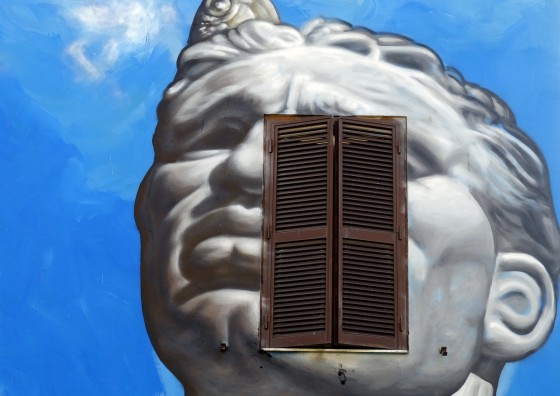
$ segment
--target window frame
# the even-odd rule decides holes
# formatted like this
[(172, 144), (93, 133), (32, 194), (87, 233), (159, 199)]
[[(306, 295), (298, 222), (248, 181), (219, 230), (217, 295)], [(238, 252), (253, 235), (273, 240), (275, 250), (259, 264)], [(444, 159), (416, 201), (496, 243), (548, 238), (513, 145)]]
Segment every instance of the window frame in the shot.
[[(259, 328), (260, 350), (301, 351), (336, 351), (347, 350), (355, 352), (387, 352), (406, 353), (408, 349), (408, 282), (407, 255), (408, 251), (407, 224), (407, 187), (406, 134), (406, 117), (398, 116), (325, 116), (303, 115), (265, 115), (264, 122), (263, 211), (263, 227), (261, 275), (261, 314)], [(276, 158), (275, 140), (271, 136), (277, 127), (290, 123), (313, 122), (319, 120), (328, 120), (332, 142), (329, 141), (329, 159), (327, 163), (329, 179), (327, 196), (332, 198), (328, 207), (329, 226), (327, 232), (327, 260), (331, 260), (329, 276), (334, 278), (327, 282), (327, 308), (331, 315), (331, 320), (326, 327), (326, 343), (317, 346), (316, 337), (313, 345), (302, 345), (302, 342), (291, 343), (288, 336), (285, 342), (272, 341), (272, 327), (271, 300), (273, 295), (272, 252), (270, 237), (275, 231), (272, 227), (276, 201), (270, 183), (276, 184), (276, 164), (271, 164)], [(350, 342), (343, 344), (337, 343), (342, 336), (342, 289), (342, 248), (338, 249), (341, 243), (344, 233), (361, 233), (359, 228), (348, 230), (343, 224), (341, 204), (342, 200), (343, 172), (338, 166), (342, 167), (343, 157), (340, 140), (345, 121), (364, 123), (369, 126), (376, 126), (392, 129), (394, 138), (393, 166), (394, 194), (394, 213), (396, 226), (394, 231), (395, 271), (395, 330), (394, 341), (385, 345), (367, 346), (360, 345), (359, 341), (353, 345), (349, 340), (356, 339), (360, 340), (360, 336), (347, 338)]]

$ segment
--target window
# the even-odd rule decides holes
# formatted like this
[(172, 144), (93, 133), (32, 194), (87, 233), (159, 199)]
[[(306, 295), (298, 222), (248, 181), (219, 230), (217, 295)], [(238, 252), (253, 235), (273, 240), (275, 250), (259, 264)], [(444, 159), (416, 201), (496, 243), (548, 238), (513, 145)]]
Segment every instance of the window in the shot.
[(407, 350), (407, 304), (406, 121), (405, 117), (342, 117), (270, 115), (265, 117), (264, 193), (263, 198), (264, 215), (261, 311), (261, 348), (345, 348)]

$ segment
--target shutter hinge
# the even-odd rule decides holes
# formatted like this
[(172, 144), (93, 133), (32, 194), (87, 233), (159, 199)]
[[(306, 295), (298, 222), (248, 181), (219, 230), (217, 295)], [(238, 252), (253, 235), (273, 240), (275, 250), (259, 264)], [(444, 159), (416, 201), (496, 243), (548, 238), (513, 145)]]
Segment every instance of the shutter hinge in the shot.
[(398, 327), (400, 332), (403, 332), (403, 329), (402, 318), (403, 317), (399, 316), (398, 321)]
[(398, 240), (402, 240), (403, 239), (402, 226), (399, 226), (397, 233)]
[(266, 313), (264, 316), (264, 328), (265, 330), (268, 329), (268, 316)]
[(270, 239), (271, 235), (271, 228), (270, 224), (267, 225), (267, 229), (266, 236), (267, 234), (267, 239)]
[(272, 153), (273, 147), (273, 141), (271, 137), (269, 140), (268, 138), (268, 142), (267, 144), (268, 148), (268, 152), (271, 153)]
[(402, 153), (401, 152), (400, 142), (398, 138), (397, 138), (395, 142), (395, 146), (398, 154)]

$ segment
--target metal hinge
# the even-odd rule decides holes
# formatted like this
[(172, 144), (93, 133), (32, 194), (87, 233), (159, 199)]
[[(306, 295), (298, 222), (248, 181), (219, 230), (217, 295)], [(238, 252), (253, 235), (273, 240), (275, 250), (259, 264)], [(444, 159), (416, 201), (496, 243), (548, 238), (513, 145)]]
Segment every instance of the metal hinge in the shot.
[(268, 316), (266, 313), (264, 316), (264, 328), (265, 330), (268, 329)]
[(273, 140), (270, 138), (267, 143), (268, 148), (268, 152), (271, 153), (272, 153), (273, 147)]
[(267, 239), (270, 239), (271, 235), (271, 227), (269, 223), (267, 226), (267, 231), (266, 236), (267, 234)]
[(398, 138), (395, 141), (395, 146), (398, 154), (400, 154), (401, 153), (400, 142)]
[(398, 240), (402, 240), (403, 239), (402, 226), (399, 226), (399, 227), (397, 231), (397, 236)]
[(400, 332), (403, 332), (403, 330), (402, 317), (399, 316), (398, 321), (398, 327)]

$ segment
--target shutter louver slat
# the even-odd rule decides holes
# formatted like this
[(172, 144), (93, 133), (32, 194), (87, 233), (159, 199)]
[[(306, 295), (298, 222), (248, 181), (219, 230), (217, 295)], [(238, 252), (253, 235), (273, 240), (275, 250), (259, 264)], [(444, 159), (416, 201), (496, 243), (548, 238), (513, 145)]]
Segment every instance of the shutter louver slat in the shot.
[[(374, 276), (366, 277), (353, 276), (352, 269), (359, 270), (364, 267), (371, 267), (375, 268), (380, 267), (387, 271), (391, 271), (394, 265), (392, 261), (389, 266), (385, 263), (381, 264), (377, 262), (377, 256), (371, 250), (369, 253), (369, 262), (367, 266), (362, 262), (357, 262), (353, 260), (354, 253), (353, 249), (352, 240), (346, 240), (343, 246), (343, 318), (342, 327), (345, 332), (361, 333), (375, 335), (386, 335), (385, 329), (381, 334), (377, 330), (382, 323), (387, 323), (386, 320), (390, 319), (394, 326), (395, 307), (394, 300), (394, 278), (378, 278)], [(376, 303), (381, 304), (386, 311), (390, 312), (390, 314), (378, 315), (379, 314), (370, 315), (368, 310), (360, 309), (360, 306), (356, 306), (353, 298), (348, 298), (347, 293), (351, 291), (358, 293), (360, 297), (358, 301), (366, 305), (370, 304), (375, 300)], [(358, 315), (354, 312), (360, 313), (358, 317), (360, 318), (359, 327), (354, 326), (352, 320)], [(376, 243), (373, 247), (379, 247)]]
[[(342, 136), (342, 180), (343, 202), (342, 206), (343, 216), (343, 226), (348, 227), (356, 226), (362, 228), (374, 229), (393, 230), (394, 208), (394, 193), (393, 172), (394, 162), (392, 134), (377, 128), (356, 127), (344, 121)], [(352, 177), (352, 171), (365, 172), (371, 171), (372, 166), (378, 173), (376, 178), (365, 179)], [(363, 212), (369, 212), (369, 208), (384, 209), (378, 216), (364, 216), (359, 214), (353, 215), (356, 207), (361, 208)], [(376, 143), (376, 149), (364, 144), (371, 141)], [(384, 189), (377, 188), (377, 181), (384, 182)]]
[(301, 196), (302, 194), (327, 191), (324, 183), (325, 182), (321, 180), (317, 182), (309, 182), (307, 183), (303, 182), (297, 185), (279, 188), (277, 190), (277, 194), (280, 196), (291, 196), (296, 195)]

